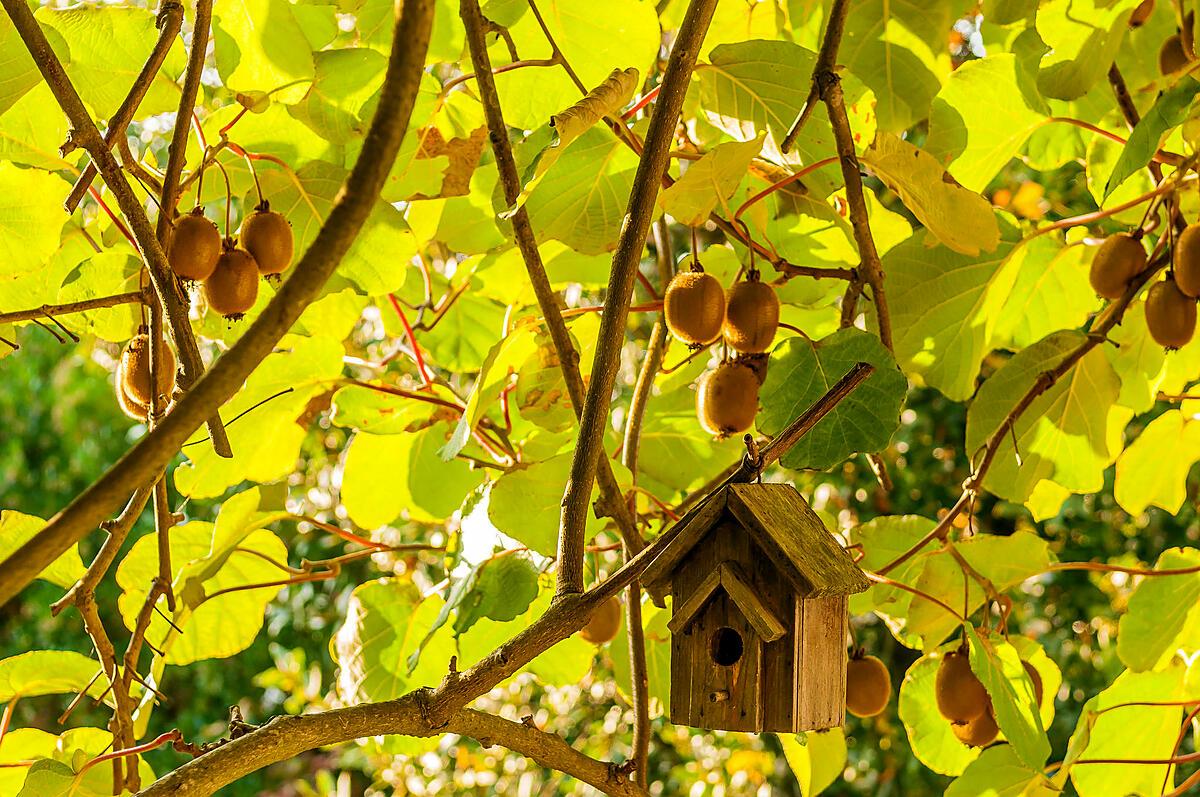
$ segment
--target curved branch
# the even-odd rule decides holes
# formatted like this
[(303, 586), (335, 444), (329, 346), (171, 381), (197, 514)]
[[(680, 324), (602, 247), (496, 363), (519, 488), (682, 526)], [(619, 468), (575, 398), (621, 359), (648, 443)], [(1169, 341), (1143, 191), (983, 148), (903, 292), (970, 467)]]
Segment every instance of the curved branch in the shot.
[(4, 313), (0, 313), (0, 324), (11, 323), (83, 312), (95, 309), (109, 308), (123, 304), (145, 303), (148, 295), (139, 290), (125, 293), (88, 299), (59, 305), (44, 305), (34, 308)]
[(315, 714), (282, 716), (187, 763), (140, 792), (138, 797), (201, 797), (271, 763), (287, 759), (322, 746), (349, 742), (359, 738), (386, 735), (429, 736), (447, 732), (475, 738), (486, 747), (497, 743), (526, 756), (544, 766), (567, 773), (609, 795), (620, 797), (644, 797), (647, 793), (615, 772), (615, 768), (574, 750), (563, 738), (530, 725), (467, 709), (455, 712), (445, 727), (433, 732), (424, 724), (421, 705), (409, 697), (383, 703), (362, 705)]
[(618, 243), (613, 257), (605, 309), (601, 316), (598, 340), (562, 510), (558, 543), (558, 577), (556, 591), (559, 596), (582, 591), (585, 528), (592, 489), (600, 459), (604, 454), (603, 437), (609, 423), (609, 412), (635, 278), (651, 221), (661, 180), (668, 166), (670, 146), (698, 52), (714, 12), (717, 0), (691, 0), (668, 62), (647, 133)]
[[(405, 0), (377, 110), (360, 155), (330, 214), (311, 245), (272, 300), (231, 349), (182, 398), (160, 424), (14, 554), (0, 563), (0, 604), (4, 604), (103, 519), (114, 514), (128, 495), (130, 485), (148, 484), (175, 455), (191, 434), (222, 404), (231, 398), (317, 295), (352, 244), (372, 210), (407, 129), (420, 82), (432, 21), (434, 0)], [(25, 12), (40, 37), (41, 32), (23, 0), (1, 0), (10, 14), (19, 17)]]

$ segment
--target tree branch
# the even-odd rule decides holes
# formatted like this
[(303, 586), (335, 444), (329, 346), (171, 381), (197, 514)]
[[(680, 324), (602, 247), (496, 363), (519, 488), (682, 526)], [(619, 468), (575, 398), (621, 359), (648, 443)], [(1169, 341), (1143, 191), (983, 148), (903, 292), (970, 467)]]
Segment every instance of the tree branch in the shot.
[[(122, 103), (109, 120), (104, 137), (104, 144), (110, 148), (124, 139), (127, 127), (133, 119), (137, 110), (161, 68), (180, 31), (184, 14), (182, 3), (178, 0), (164, 0), (158, 12), (156, 23), (159, 28), (159, 36), (153, 49)], [(73, 213), (86, 194), (97, 174), (97, 168), (93, 162), (89, 162), (73, 186), (63, 205), (68, 213)], [(69, 142), (63, 148), (64, 155), (75, 147)]]
[[(594, 610), (633, 582), (678, 533), (703, 503), (703, 499), (693, 502), (693, 510), (600, 583), (583, 593), (567, 593), (554, 600), (542, 616), (464, 672), (451, 672), (438, 687), (420, 689), (391, 701), (296, 717), (281, 717), (169, 773), (142, 793), (141, 797), (207, 795), (251, 772), (313, 748), (371, 735), (392, 734), (427, 736), (443, 732), (456, 732), (454, 724), (464, 706), (518, 671), (532, 659), (583, 626)], [(781, 456), (868, 376), (873, 368), (861, 363), (787, 427), (796, 433), (779, 435), (772, 450), (775, 457)], [(736, 472), (713, 486), (706, 496), (735, 480)]]
[(589, 498), (600, 458), (604, 456), (603, 437), (608, 424), (612, 392), (617, 373), (632, 290), (661, 181), (669, 163), (670, 146), (697, 55), (713, 13), (717, 0), (691, 0), (672, 51), (650, 122), (617, 246), (614, 254), (604, 310), (601, 317), (597, 346), (563, 505), (558, 542), (558, 576), (556, 593), (560, 596), (582, 591), (584, 540)]
[[(88, 151), (122, 211), (144, 262), (149, 270), (157, 294), (166, 314), (182, 367), (179, 387), (186, 391), (203, 372), (203, 365), (190, 325), (187, 306), (180, 294), (175, 277), (155, 236), (145, 211), (86, 109), (28, 5), (20, 0), (2, 0), (2, 4), (71, 125), (70, 141)], [(215, 450), (222, 456), (232, 456), (216, 410), (209, 424)]]
[(70, 314), (134, 303), (146, 303), (147, 295), (141, 291), (130, 292), (84, 300), (58, 305), (45, 305), (35, 308), (4, 313), (0, 313), (0, 324), (13, 323), (47, 317)]
[[(105, 517), (114, 513), (128, 494), (129, 485), (148, 484), (214, 410), (234, 395), (246, 378), (270, 352), (315, 297), (352, 244), (374, 206), (408, 127), (423, 68), (433, 13), (433, 0), (405, 0), (402, 14), (396, 26), (393, 49), (377, 110), (360, 155), (323, 227), (272, 300), (242, 336), (180, 400), (162, 422), (67, 507), (52, 518), (36, 536), (0, 564), (0, 605), (6, 602)], [(1, 0), (11, 15), (23, 21), (18, 28), (25, 36), (31, 24), (45, 48), (49, 48), (24, 0)], [(112, 156), (101, 148), (101, 155)]]
[[(557, 294), (552, 287), (540, 255), (526, 209), (522, 205), (511, 219), (514, 235), (553, 345), (576, 416), (581, 417), (586, 391), (579, 367), (579, 355), (575, 348), (559, 307)], [(511, 147), (487, 50), (485, 24), (477, 0), (460, 0), (460, 11), (465, 27), (472, 60), (477, 72), (477, 83), (489, 130), (489, 135), (506, 201), (511, 206), (515, 205), (521, 190), (521, 182)], [(633, 516), (625, 503), (610, 463), (605, 456), (598, 472), (602, 507), (616, 522), (625, 545), (635, 553), (645, 546)]]

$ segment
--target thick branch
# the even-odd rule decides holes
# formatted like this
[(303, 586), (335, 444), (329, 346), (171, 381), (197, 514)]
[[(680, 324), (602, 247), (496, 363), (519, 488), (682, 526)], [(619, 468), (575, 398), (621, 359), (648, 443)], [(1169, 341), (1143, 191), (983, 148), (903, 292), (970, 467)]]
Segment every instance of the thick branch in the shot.
[[(159, 36), (151, 53), (120, 106), (109, 120), (104, 138), (105, 145), (110, 148), (119, 141), (124, 140), (126, 130), (141, 103), (160, 70), (180, 31), (183, 18), (183, 4), (178, 0), (164, 0), (156, 21), (159, 28)], [(67, 213), (73, 213), (87, 192), (97, 174), (96, 164), (89, 162), (75, 183), (64, 204)], [(63, 154), (74, 146), (68, 142)]]
[[(278, 718), (244, 737), (237, 739), (163, 777), (143, 793), (142, 797), (205, 795), (258, 769), (318, 746), (384, 733), (418, 735), (451, 732), (463, 706), (517, 672), (531, 660), (583, 626), (595, 608), (630, 585), (671, 541), (703, 503), (703, 499), (693, 502), (694, 509), (606, 579), (583, 594), (566, 594), (555, 600), (541, 617), (467, 670), (449, 674), (437, 688), (420, 689), (392, 701), (300, 717)], [(849, 393), (843, 384), (852, 378), (856, 387), (872, 369), (867, 364), (844, 378), (789, 426), (788, 430), (810, 430)], [(800, 437), (781, 433), (773, 453), (780, 457)], [(734, 481), (736, 473), (714, 485), (709, 494)], [(321, 732), (329, 726), (339, 729), (336, 735)], [(326, 726), (323, 718), (333, 717)]]
[(4, 313), (0, 313), (0, 324), (12, 323), (70, 314), (92, 310), (112, 307), (125, 304), (146, 302), (147, 295), (139, 290), (130, 292), (84, 300), (58, 305), (45, 305), (35, 308)]
[[(233, 395), (317, 295), (351, 245), (374, 206), (409, 123), (421, 77), (433, 13), (433, 0), (405, 0), (376, 114), (360, 155), (325, 224), (279, 291), (245, 333), (199, 382), (179, 400), (172, 411), (96, 482), (53, 518), (33, 539), (0, 564), (0, 604), (5, 603), (104, 518), (114, 513), (128, 494), (129, 485), (149, 484), (211, 413)], [(23, 0), (2, 0), (12, 16), (28, 19), (37, 28)]]
[(589, 499), (600, 458), (604, 456), (603, 437), (609, 421), (609, 410), (620, 357), (633, 285), (654, 209), (661, 179), (668, 166), (670, 146), (697, 55), (713, 13), (717, 0), (691, 0), (672, 51), (650, 122), (618, 243), (614, 254), (592, 371), (563, 505), (558, 544), (558, 596), (582, 591), (585, 529)]
[[(585, 387), (579, 368), (579, 357), (559, 308), (558, 297), (551, 284), (541, 258), (526, 208), (521, 206), (511, 220), (515, 239), (522, 256), (544, 320), (550, 335), (576, 416), (580, 418), (585, 398)], [(489, 129), (491, 143), (506, 201), (510, 206), (515, 205), (521, 190), (521, 181), (512, 152), (487, 49), (485, 25), (477, 0), (460, 0), (460, 11), (466, 30), (472, 61), (478, 73), (477, 82)], [(605, 457), (598, 472), (603, 509), (615, 519), (625, 545), (635, 553), (645, 547), (633, 516), (625, 503), (611, 465)]]
[[(133, 237), (149, 272), (169, 323), (181, 366), (180, 388), (186, 391), (203, 372), (203, 364), (190, 325), (187, 305), (180, 294), (177, 283), (162, 248), (156, 239), (147, 216), (115, 158), (92, 120), (28, 5), (21, 0), (2, 0), (2, 4), (71, 125), (70, 140), (88, 151), (126, 218)], [(215, 451), (222, 456), (233, 456), (215, 407), (209, 425)]]

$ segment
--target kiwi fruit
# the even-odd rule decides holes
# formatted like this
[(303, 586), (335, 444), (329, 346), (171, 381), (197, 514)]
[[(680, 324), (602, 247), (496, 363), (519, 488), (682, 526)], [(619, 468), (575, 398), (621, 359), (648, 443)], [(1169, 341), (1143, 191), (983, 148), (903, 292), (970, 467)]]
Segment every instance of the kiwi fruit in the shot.
[(1170, 75), (1184, 68), (1190, 60), (1185, 50), (1181, 35), (1177, 33), (1170, 36), (1165, 40), (1159, 51), (1158, 60), (1160, 72), (1164, 75)]
[(1135, 9), (1130, 18), (1128, 24), (1129, 28), (1136, 28), (1142, 26), (1149, 20), (1153, 13), (1155, 5), (1155, 0), (1143, 0)]
[(753, 425), (758, 407), (759, 380), (752, 369), (735, 361), (725, 361), (703, 376), (697, 392), (697, 413), (702, 427), (711, 434), (722, 437), (746, 431)]
[(127, 386), (127, 379), (123, 363), (119, 362), (116, 374), (116, 394), (119, 407), (129, 418), (140, 421), (145, 421), (149, 414), (149, 406), (134, 399), (129, 393)]
[(879, 714), (887, 707), (891, 694), (891, 676), (884, 663), (877, 656), (859, 656), (851, 658), (847, 665), (846, 686), (846, 706), (848, 711), (858, 717), (871, 717)]
[(1043, 692), (1043, 684), (1040, 674), (1034, 666), (1027, 661), (1022, 661), (1022, 665), (1032, 684), (1035, 700), (1035, 705), (1040, 708), (1042, 702)]
[(1147, 256), (1140, 239), (1128, 233), (1122, 232), (1108, 237), (1099, 248), (1092, 261), (1089, 276), (1091, 285), (1099, 296), (1109, 299), (1116, 299), (1122, 296), (1129, 282), (1146, 267)]
[(204, 293), (210, 307), (227, 318), (234, 320), (241, 318), (243, 314), (253, 306), (257, 298), (259, 272), (255, 259), (247, 252), (227, 242), (223, 253), (218, 260), (217, 266), (208, 279), (204, 281)]
[(168, 255), (168, 261), (175, 274), (182, 279), (197, 281), (203, 281), (211, 275), (222, 252), (222, 239), (217, 227), (213, 222), (205, 217), (201, 208), (198, 206), (175, 222)]
[(959, 723), (968, 723), (983, 714), (991, 703), (988, 694), (982, 683), (971, 670), (968, 653), (964, 648), (947, 653), (943, 658), (936, 675), (936, 697), (939, 711), (948, 721)]
[(166, 344), (162, 344), (163, 361), (157, 375), (156, 390), (152, 388), (150, 370), (150, 340), (144, 332), (131, 339), (122, 352), (118, 369), (118, 374), (121, 390), (130, 401), (147, 406), (151, 403), (152, 393), (169, 396), (174, 385), (176, 365), (174, 355)]
[(966, 722), (952, 722), (951, 728), (954, 735), (959, 741), (970, 747), (985, 747), (996, 739), (1000, 732), (990, 705), (978, 717)]
[(724, 338), (731, 348), (740, 353), (764, 353), (774, 339), (779, 323), (780, 304), (774, 289), (768, 284), (762, 283), (754, 273), (749, 280), (736, 284), (729, 292), (723, 328)]
[(1200, 298), (1200, 221), (1190, 225), (1181, 233), (1175, 243), (1173, 273), (1177, 287), (1185, 294), (1193, 298)]
[(1195, 18), (1195, 11), (1189, 11), (1184, 17), (1182, 26), (1179, 34), (1182, 47), (1185, 55), (1189, 61), (1196, 58), (1195, 42), (1194, 38)]
[(752, 370), (760, 386), (764, 383), (767, 375), (769, 360), (769, 355), (765, 353), (759, 353), (755, 354), (739, 354), (734, 359), (735, 363), (746, 367)]
[(609, 598), (594, 611), (587, 624), (578, 632), (580, 637), (590, 643), (597, 645), (606, 644), (614, 639), (620, 627), (622, 614), (620, 600), (614, 596)]
[(1187, 344), (1193, 337), (1197, 319), (1196, 301), (1182, 292), (1173, 279), (1168, 278), (1154, 284), (1148, 292), (1145, 304), (1145, 318), (1148, 330), (1156, 342), (1168, 349), (1177, 349)]
[(702, 271), (691, 270), (678, 272), (667, 287), (664, 298), (664, 315), (669, 330), (676, 339), (693, 347), (706, 346), (720, 337), (726, 311), (725, 294), (720, 282), (713, 276)]
[(290, 224), (283, 215), (270, 210), (268, 203), (265, 201), (244, 219), (240, 229), (240, 242), (242, 247), (254, 257), (260, 274), (267, 276), (280, 274), (290, 266), (293, 258), (294, 240)]

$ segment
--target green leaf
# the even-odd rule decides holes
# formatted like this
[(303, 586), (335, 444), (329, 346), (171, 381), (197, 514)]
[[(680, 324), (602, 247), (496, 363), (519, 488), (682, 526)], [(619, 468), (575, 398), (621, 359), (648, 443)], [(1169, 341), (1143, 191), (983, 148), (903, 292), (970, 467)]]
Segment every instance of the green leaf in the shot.
[(1065, 246), (1048, 235), (1024, 240), (1012, 254), (1012, 267), (1017, 273), (1007, 299), (998, 314), (995, 330), (995, 344), (1008, 343), (1013, 349), (1023, 349), (1058, 329), (1082, 326), (1090, 314), (1100, 307), (1101, 302), (1090, 287), (1088, 272), (1091, 257), (1095, 248), (1078, 244)]
[[(1076, 737), (1089, 728), (1088, 741), (1079, 751), (1085, 759), (1162, 759), (1172, 757), (1185, 709), (1178, 706), (1129, 706), (1111, 710), (1097, 716), (1097, 712), (1123, 703), (1194, 699), (1197, 695), (1194, 687), (1189, 687), (1185, 679), (1186, 669), (1180, 662), (1163, 671), (1142, 673), (1125, 672), (1118, 676), (1111, 686), (1089, 701), (1080, 717)], [(1117, 763), (1069, 766), (1070, 778), (1081, 797), (1109, 797), (1113, 795), (1160, 794), (1165, 781), (1171, 789), (1171, 783), (1167, 778), (1171, 768), (1166, 765), (1133, 765)]]
[(47, 85), (40, 84), (20, 98), (0, 115), (0, 160), (9, 161), (48, 170), (70, 169), (69, 163), (58, 154), (58, 149), (66, 139), (68, 127), (65, 115), (57, 108), (54, 98)]
[[(151, 45), (158, 37), (154, 13), (147, 8), (107, 5), (80, 5), (67, 8), (42, 7), (35, 13), (39, 22), (59, 34), (69, 48), (70, 60), (66, 72), (80, 95), (100, 119), (110, 117), (122, 103), (144, 64)], [(183, 70), (185, 59), (181, 37), (173, 43), (165, 61), (138, 108), (138, 118), (177, 109), (179, 92), (174, 80)]]
[(1159, 506), (1171, 514), (1178, 514), (1187, 496), (1187, 477), (1192, 465), (1200, 458), (1200, 422), (1185, 420), (1185, 416), (1179, 410), (1171, 409), (1151, 421), (1117, 459), (1114, 496), (1123, 509), (1135, 516), (1143, 512), (1150, 506)]
[(422, 599), (418, 588), (408, 579), (381, 579), (358, 586), (352, 594), (346, 612), (346, 620), (334, 635), (331, 648), (338, 666), (337, 691), (342, 703), (351, 704), (383, 701), (396, 698), (413, 688), (437, 683), (445, 672), (454, 649), (450, 628), (444, 628), (434, 633), (418, 666), (411, 674), (407, 673), (405, 661), (429, 632), (442, 606), (442, 599), (435, 595)]
[[(46, 521), (40, 518), (12, 510), (1, 510), (0, 515), (0, 561), (6, 559), (28, 542), (46, 525)], [(45, 569), (39, 573), (37, 577), (68, 590), (80, 578), (84, 575), (85, 571), (76, 543), (56, 559)]]
[(364, 136), (370, 119), (363, 119), (364, 108), (376, 93), (382, 83), (387, 61), (386, 57), (375, 50), (364, 48), (348, 48), (314, 53), (315, 68), (314, 78), (303, 100), (291, 109), (292, 115), (301, 120), (327, 141), (341, 143)]
[(789, 766), (800, 787), (800, 793), (806, 797), (818, 795), (840, 778), (847, 761), (847, 747), (844, 730), (840, 727), (827, 730), (809, 732), (802, 737), (792, 734), (779, 734), (778, 738)]
[(732, 215), (727, 203), (745, 175), (752, 160), (758, 155), (763, 143), (761, 133), (758, 138), (747, 141), (721, 144), (690, 165), (679, 180), (659, 194), (659, 203), (678, 223), (691, 226), (701, 226), (717, 207), (721, 206), (726, 217)]
[(764, 406), (757, 422), (760, 430), (768, 434), (776, 434), (801, 413), (805, 411), (858, 362), (865, 361), (875, 366), (875, 372), (821, 421), (782, 458), (783, 464), (790, 468), (828, 469), (855, 453), (869, 453), (884, 449), (899, 425), (899, 413), (905, 397), (907, 382), (877, 337), (854, 328), (846, 328), (814, 343), (795, 337), (776, 347), (760, 397)]
[(1019, 250), (1019, 231), (1004, 219), (1002, 241), (989, 256), (966, 256), (943, 246), (929, 247), (927, 234), (918, 232), (882, 257), (888, 280), (888, 298), (891, 309), (896, 357), (906, 372), (955, 400), (965, 400), (974, 393), (981, 360), (992, 348), (996, 327), (1003, 317), (999, 311), (1008, 298), (1021, 263), (1011, 255)]
[[(853, 528), (853, 542), (862, 545), (863, 557), (859, 562), (861, 568), (868, 571), (877, 571), (911, 549), (936, 526), (935, 520), (915, 515), (893, 515), (876, 517)], [(853, 615), (875, 611), (903, 620), (914, 597), (911, 593), (887, 584), (873, 583), (868, 591), (850, 597), (850, 610)], [(891, 580), (912, 586), (924, 567), (926, 561), (922, 556), (914, 556), (887, 573)]]
[(971, 668), (984, 685), (991, 699), (997, 723), (1022, 763), (1036, 771), (1044, 765), (1051, 752), (1050, 743), (1041, 724), (1040, 714), (1034, 700), (1033, 687), (1026, 674), (1016, 651), (1007, 641), (981, 638), (973, 626), (967, 625), (966, 632), (971, 644), (970, 662)]
[(960, 9), (949, 0), (867, 0), (851, 4), (845, 25), (845, 33), (837, 59), (867, 85), (878, 99), (879, 129), (900, 133), (925, 118), (929, 112), (930, 102), (948, 75), (953, 75), (945, 44), (946, 35)]
[[(1170, 373), (1170, 365), (1185, 362), (1187, 348), (1172, 354), (1171, 360), (1167, 360), (1162, 346), (1153, 339), (1145, 323), (1145, 302), (1134, 301), (1126, 309), (1122, 323), (1111, 330), (1107, 336), (1117, 346), (1104, 346), (1105, 351), (1111, 364), (1121, 381), (1121, 387), (1117, 403), (1137, 413), (1147, 412), (1155, 405), (1159, 389), (1172, 390), (1164, 382)], [(1195, 371), (1184, 364), (1184, 370), (1190, 373)]]
[[(488, 503), (488, 517), (498, 530), (540, 554), (550, 556), (555, 555), (561, 506), (571, 466), (572, 454), (567, 453), (539, 462), (519, 465), (504, 473), (491, 487)], [(597, 522), (589, 518), (590, 523)]]
[[(1197, 607), (1200, 603), (1200, 572), (1181, 575), (1146, 577), (1140, 582), (1129, 599), (1127, 612), (1120, 619), (1117, 642), (1117, 652), (1124, 664), (1131, 670), (1138, 672), (1159, 668), (1176, 653), (1177, 640), (1189, 619), (1197, 613)], [(1171, 548), (1162, 553), (1155, 565), (1155, 570), (1185, 569), (1200, 566), (1200, 552), (1193, 548)]]
[(1104, 190), (1104, 199), (1108, 198), (1112, 193), (1127, 177), (1143, 168), (1151, 161), (1165, 135), (1188, 119), (1188, 112), (1194, 98), (1200, 91), (1200, 81), (1185, 76), (1166, 91), (1159, 95), (1154, 104), (1142, 117), (1131, 133), (1118, 161), (1109, 177)]
[[(431, 424), (435, 415), (442, 409), (429, 403), (383, 392), (360, 385), (351, 384), (341, 388), (334, 394), (331, 404), (332, 410), (331, 420), (336, 426), (381, 435), (397, 435), (406, 432), (414, 432)], [(430, 397), (450, 401), (455, 399), (450, 391), (434, 384)]]
[(1030, 785), (1043, 779), (1040, 769), (1032, 769), (1022, 763), (1012, 745), (995, 745), (984, 750), (945, 791), (945, 797), (1023, 797)]
[(423, 522), (440, 523), (460, 507), (463, 497), (483, 478), (462, 460), (442, 461), (437, 452), (446, 442), (446, 428), (440, 424), (413, 434), (380, 435), (358, 432), (346, 450), (342, 477), (341, 494), (342, 503), (351, 519), (362, 528), (373, 529), (389, 524), (404, 512), (408, 519)]
[[(4, 114), (30, 90), (42, 83), (41, 73), (7, 14), (0, 17), (0, 114)], [(64, 67), (70, 65), (70, 52), (62, 37), (52, 28), (42, 28)]]
[(990, 204), (975, 192), (964, 188), (950, 175), (933, 155), (889, 133), (881, 132), (860, 159), (892, 190), (897, 193), (906, 206), (929, 231), (946, 246), (963, 254), (974, 256), (996, 250), (1000, 240), (1000, 232), (996, 216)]
[(1047, 108), (1013, 53), (998, 53), (981, 59), (968, 61), (953, 72), (933, 101), (930, 119), (930, 134), (923, 147), (948, 167), (947, 171), (963, 186), (971, 191), (982, 191), (996, 174), (1019, 152), (1029, 135), (1047, 120)]
[(103, 676), (100, 662), (84, 655), (70, 650), (35, 650), (0, 660), (0, 703), (7, 703), (13, 699), (55, 694), (75, 694), (83, 692), (96, 699), (104, 698), (111, 706), (111, 699), (107, 697), (108, 684)]
[(1105, 76), (1117, 53), (1127, 29), (1129, 17), (1142, 0), (1049, 0), (1040, 4), (1036, 17), (1037, 32), (1050, 50), (1042, 60), (1038, 77), (1038, 87), (1045, 96), (1070, 101), (1082, 96)]
[[(670, 608), (658, 608), (648, 601), (642, 603), (642, 621), (646, 660), (648, 693), (652, 700), (650, 717), (669, 716), (671, 684), (671, 655), (672, 637), (667, 625), (671, 618)], [(622, 622), (617, 635), (608, 646), (617, 686), (626, 697), (632, 696), (628, 633), (627, 622)]]
[[(1022, 503), (1031, 496), (1040, 481), (1051, 480), (1073, 492), (1093, 492), (1103, 487), (1103, 472), (1119, 451), (1120, 433), (1131, 414), (1115, 404), (1120, 384), (1103, 351), (1093, 349), (1062, 378), (1032, 402), (1014, 426), (1014, 434), (1004, 436), (983, 485), (995, 494)], [(1085, 340), (1083, 333), (1065, 331), (1053, 334), (1015, 355), (983, 384), (969, 410), (967, 428), (967, 450), (976, 451), (1041, 374), (1055, 367)], [(1020, 464), (1013, 449), (1013, 437), (1017, 440)]]
[[(713, 124), (739, 141), (750, 141), (765, 133), (764, 154), (774, 160), (792, 165), (809, 164), (837, 154), (824, 105), (818, 105), (797, 139), (791, 154), (785, 156), (778, 149), (805, 101), (810, 87), (815, 53), (790, 42), (755, 40), (722, 45), (711, 51), (709, 64), (698, 64), (696, 70), (700, 80), (700, 105)], [(842, 74), (842, 85), (851, 126), (861, 143), (874, 139), (874, 94), (850, 75)], [(808, 174), (804, 184), (819, 197), (827, 196), (842, 183), (839, 166), (832, 164)]]
[(43, 268), (58, 249), (61, 231), (65, 220), (62, 210), (62, 200), (68, 188), (63, 180), (53, 174), (33, 169), (22, 169), (8, 162), (0, 162), (0, 186), (5, 187), (0, 197), (0, 287), (8, 281)]
[[(143, 266), (141, 260), (120, 247), (107, 250), (90, 256), (69, 273), (58, 291), (57, 302), (64, 303), (92, 299), (137, 290)], [(133, 303), (64, 316), (59, 323), (79, 335), (93, 334), (107, 341), (122, 343), (134, 336), (141, 321), (141, 307)]]
[(935, 690), (936, 673), (941, 661), (940, 655), (926, 655), (919, 659), (909, 668), (900, 687), (898, 713), (907, 733), (913, 753), (920, 762), (936, 772), (954, 776), (960, 775), (981, 752), (977, 749), (968, 747), (957, 740), (953, 734), (950, 724), (938, 711)]
[(284, 103), (294, 103), (306, 94), (307, 85), (315, 76), (314, 57), (288, 0), (229, 0), (214, 10), (213, 42), (217, 66), (226, 87), (233, 91), (275, 91), (271, 99)]
[[(194, 436), (194, 443), (183, 448), (190, 460), (174, 470), (175, 485), (183, 495), (197, 498), (218, 497), (229, 487), (246, 480), (265, 483), (283, 478), (294, 470), (299, 449), (307, 431), (296, 422), (311, 398), (329, 389), (341, 373), (343, 348), (339, 342), (330, 338), (309, 338), (289, 334), (251, 375), (244, 386), (222, 409), (234, 455), (231, 459), (219, 457), (208, 442), (196, 442), (208, 435), (203, 426)], [(244, 416), (232, 423), (233, 418), (244, 412)]]
[(538, 594), (538, 571), (527, 558), (517, 555), (509, 555), (485, 561), (473, 574), (471, 587), (457, 607), (457, 613), (454, 625), (456, 635), (463, 633), (481, 618), (486, 617), (501, 622), (508, 622), (523, 614)]

